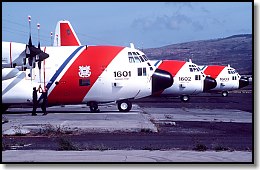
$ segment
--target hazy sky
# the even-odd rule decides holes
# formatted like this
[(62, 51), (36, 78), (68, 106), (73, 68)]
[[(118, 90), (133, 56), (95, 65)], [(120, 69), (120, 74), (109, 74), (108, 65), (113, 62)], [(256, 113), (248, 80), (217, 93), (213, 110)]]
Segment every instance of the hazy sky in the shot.
[(51, 45), (50, 31), (54, 32), (56, 25), (59, 20), (65, 19), (70, 21), (82, 44), (95, 45), (99, 44), (129, 46), (130, 41), (134, 43), (137, 48), (144, 48), (159, 47), (171, 44), (196, 40), (201, 40), (226, 37), (236, 34), (252, 34), (252, 2), (155, 2), (110, 2), (106, 3), (102, 2), (16, 2), (2, 2), (2, 41), (9, 41), (27, 43), (28, 41), (29, 28), (27, 16), (31, 14), (32, 22), (33, 44), (37, 44), (37, 23), (41, 23), (41, 29), (40, 36), (42, 45)]

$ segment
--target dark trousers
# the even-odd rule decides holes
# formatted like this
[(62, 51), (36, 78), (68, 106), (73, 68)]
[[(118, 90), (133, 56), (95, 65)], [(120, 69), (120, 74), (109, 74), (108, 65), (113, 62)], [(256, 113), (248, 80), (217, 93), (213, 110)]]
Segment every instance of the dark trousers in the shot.
[(43, 113), (47, 113), (46, 109), (47, 105), (47, 100), (45, 99), (43, 99), (43, 103), (41, 104), (41, 108), (43, 112)]
[(32, 115), (36, 115), (36, 110), (38, 106), (38, 105), (37, 101), (34, 101), (33, 104), (33, 108)]

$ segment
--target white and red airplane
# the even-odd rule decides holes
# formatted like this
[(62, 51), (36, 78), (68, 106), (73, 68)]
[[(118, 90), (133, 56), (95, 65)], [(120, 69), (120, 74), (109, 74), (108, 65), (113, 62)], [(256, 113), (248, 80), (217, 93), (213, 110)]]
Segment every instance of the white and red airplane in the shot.
[(188, 62), (184, 61), (176, 60), (151, 60), (157, 68), (167, 71), (173, 76), (174, 80), (174, 82), (172, 86), (166, 89), (161, 91), (160, 95), (167, 96), (177, 95), (180, 96), (181, 100), (185, 102), (189, 101), (189, 95), (194, 95), (200, 93), (205, 92), (216, 87), (217, 83), (216, 83), (215, 79), (205, 75), (203, 72), (201, 72), (198, 66), (190, 60)]
[[(2, 42), (2, 72), (2, 104), (7, 107), (13, 104), (25, 104), (32, 105), (32, 97), (33, 87), (37, 87), (41, 84), (42, 87), (47, 87), (48, 91), (48, 101), (49, 105), (67, 104), (75, 104), (86, 103), (92, 112), (98, 111), (98, 104), (116, 101), (119, 111), (128, 112), (132, 106), (130, 99), (136, 99), (148, 96), (171, 86), (173, 82), (171, 74), (166, 71), (158, 69), (151, 65), (149, 60), (143, 52), (133, 48), (117, 46), (59, 46), (57, 47), (53, 46), (39, 47), (37, 48), (32, 45), (30, 35), (29, 44), (25, 44), (12, 42)], [(42, 97), (38, 92), (39, 100), (41, 102)], [(38, 65), (38, 70), (36, 67), (36, 62)]]
[[(215, 80), (209, 77), (205, 76), (205, 74), (199, 70), (198, 66), (189, 60), (189, 62), (173, 60), (151, 60), (151, 64), (160, 69), (160, 70), (164, 70), (170, 73), (174, 77), (174, 82), (172, 86), (155, 94), (156, 96), (161, 95), (169, 95), (180, 96), (181, 100), (185, 102), (189, 101), (190, 95), (201, 93), (206, 91), (216, 86)], [(54, 46), (77, 46), (81, 44), (74, 30), (69, 21), (64, 20), (58, 22), (56, 27), (55, 32)], [(131, 48), (134, 48), (134, 44), (130, 43)]]
[(221, 92), (223, 97), (228, 96), (228, 91), (233, 90), (239, 89), (249, 85), (249, 80), (247, 77), (243, 77), (233, 68), (229, 66), (231, 65), (226, 66), (216, 65), (208, 65), (204, 66), (199, 66), (200, 70), (204, 72), (204, 74), (213, 78), (217, 81), (217, 86), (209, 91), (216, 92)]

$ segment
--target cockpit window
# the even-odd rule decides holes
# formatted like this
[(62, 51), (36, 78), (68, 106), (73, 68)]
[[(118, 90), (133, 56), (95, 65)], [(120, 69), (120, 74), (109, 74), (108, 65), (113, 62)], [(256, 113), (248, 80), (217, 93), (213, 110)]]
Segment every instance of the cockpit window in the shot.
[(200, 72), (200, 69), (195, 65), (189, 65), (189, 68), (190, 72)]
[(135, 63), (134, 57), (133, 57), (131, 52), (128, 52), (129, 63)]
[(133, 57), (129, 57), (129, 63), (135, 63), (135, 61)]
[(140, 58), (142, 62), (146, 62), (145, 61), (140, 55), (139, 58)]
[(143, 55), (141, 56), (145, 59), (146, 62), (148, 59), (145, 55)]
[(237, 73), (236, 70), (232, 69), (228, 69), (228, 74), (233, 74)]
[(134, 54), (135, 63), (141, 63), (141, 61), (138, 56), (136, 52), (132, 52), (133, 56)]
[(139, 54), (141, 53), (135, 52), (128, 52), (129, 63), (139, 63), (143, 62), (148, 61), (148, 58), (144, 55)]
[(141, 61), (137, 56), (133, 58), (135, 58), (135, 63), (141, 63)]

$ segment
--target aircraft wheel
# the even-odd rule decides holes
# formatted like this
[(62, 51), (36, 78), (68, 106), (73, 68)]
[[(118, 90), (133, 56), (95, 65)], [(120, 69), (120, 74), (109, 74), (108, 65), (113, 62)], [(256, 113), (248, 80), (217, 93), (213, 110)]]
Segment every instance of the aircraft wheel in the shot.
[(223, 91), (222, 94), (223, 97), (227, 97), (228, 96), (228, 92), (227, 91)]
[(186, 102), (188, 102), (190, 98), (188, 95), (182, 95), (181, 97), (181, 101)]
[(119, 111), (122, 112), (126, 112), (130, 111), (132, 107), (132, 103), (128, 100), (122, 100), (117, 102)]
[(98, 106), (97, 102), (90, 102), (89, 105), (91, 113), (92, 112), (99, 112)]

